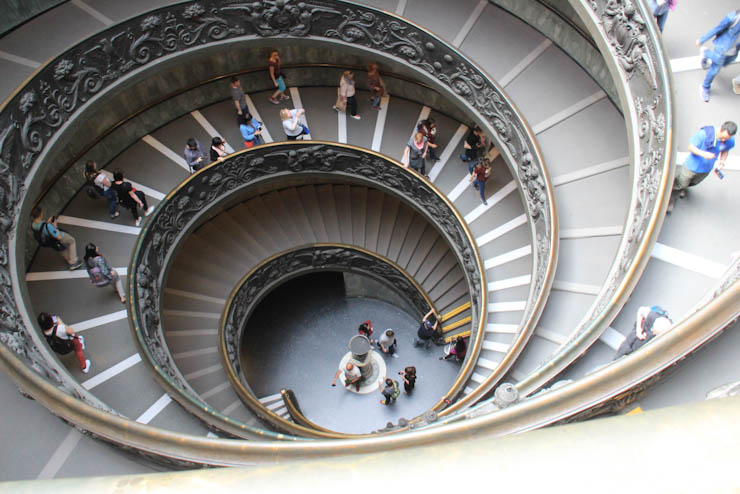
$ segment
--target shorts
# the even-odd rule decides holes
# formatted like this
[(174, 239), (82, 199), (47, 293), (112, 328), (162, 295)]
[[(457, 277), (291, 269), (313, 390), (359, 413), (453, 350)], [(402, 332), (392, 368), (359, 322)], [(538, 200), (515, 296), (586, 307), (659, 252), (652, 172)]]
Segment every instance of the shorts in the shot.
[(280, 92), (284, 92), (286, 89), (286, 87), (283, 76), (282, 75), (277, 78), (278, 89)]

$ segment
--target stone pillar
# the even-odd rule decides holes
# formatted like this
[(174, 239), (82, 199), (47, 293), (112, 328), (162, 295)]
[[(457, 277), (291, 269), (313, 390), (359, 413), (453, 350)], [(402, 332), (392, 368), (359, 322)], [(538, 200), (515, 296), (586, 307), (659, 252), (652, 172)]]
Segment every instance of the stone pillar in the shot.
[(372, 365), (372, 361), (369, 357), (371, 350), (371, 344), (368, 338), (363, 335), (356, 335), (349, 340), (349, 349), (352, 355), (349, 361), (359, 369), (364, 380), (370, 378), (373, 372)]

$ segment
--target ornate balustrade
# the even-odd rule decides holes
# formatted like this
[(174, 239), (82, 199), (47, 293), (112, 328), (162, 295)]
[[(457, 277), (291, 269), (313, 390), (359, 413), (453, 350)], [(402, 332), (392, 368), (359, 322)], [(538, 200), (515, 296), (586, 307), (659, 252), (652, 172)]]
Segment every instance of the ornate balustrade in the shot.
[[(20, 261), (29, 238), (27, 216), (39, 193), (59, 170), (58, 155), (67, 155), (65, 131), (70, 123), (104, 100), (108, 93), (125, 87), (125, 83), (179, 57), (216, 43), (296, 39), (334, 44), (338, 50), (350, 50), (403, 68), (449, 97), (462, 108), (472, 112), (473, 119), (492, 134), (520, 186), (536, 247), (533, 257), (533, 282), (523, 321), (513, 347), (517, 353), (533, 331), (551, 284), (558, 237), (550, 184), (531, 131), (521, 119), (514, 105), (489, 77), (455, 49), (418, 26), (383, 11), (339, 0), (295, 1), (235, 4), (224, 0), (204, 0), (175, 4), (128, 20), (97, 33), (44, 65), (4, 102), (0, 115), (0, 276), (3, 308), (0, 312), (0, 339), (12, 353), (2, 352), (6, 358), (21, 358), (67, 393), (99, 409), (107, 408), (77, 383), (44, 344), (25, 309), (27, 294), (22, 281), (26, 270)], [(480, 332), (484, 321), (480, 319), (474, 335)], [(27, 382), (20, 387), (42, 389)]]
[[(403, 168), (400, 164), (373, 152), (350, 146), (315, 141), (308, 143), (298, 141), (265, 145), (235, 154), (223, 161), (214, 163), (188, 178), (165, 198), (142, 229), (129, 266), (129, 299), (131, 303), (130, 317), (136, 343), (161, 385), (190, 412), (221, 431), (238, 436), (256, 431), (216, 412), (201, 400), (182, 375), (167, 348), (160, 316), (161, 294), (168, 264), (187, 234), (225, 205), (240, 202), (250, 195), (250, 188), (288, 179), (308, 183), (319, 177), (368, 185), (398, 197), (434, 225), (449, 245), (464, 273), (470, 299), (473, 328), (481, 328), (485, 317), (485, 292), (482, 278), (483, 268), (473, 238), (459, 214), (444, 196), (420, 176)], [(275, 262), (282, 267), (276, 271), (272, 262), (259, 267), (233, 295), (241, 301), (229, 305), (222, 321), (222, 353), (231, 371), (226, 374), (239, 386), (238, 338), (236, 334), (241, 328), (233, 318), (243, 322), (248, 304), (245, 297), (252, 301), (278, 273), (291, 274), (283, 262), (290, 258), (292, 268), (301, 269), (303, 260), (314, 261), (310, 251), (307, 258), (296, 254), (278, 257)], [(421, 313), (430, 304), (403, 274), (390, 272), (387, 264), (365, 265), (365, 271), (377, 275), (376, 271), (389, 274), (387, 281), (398, 286)], [(452, 388), (440, 401), (455, 397), (474, 366), (474, 358), (467, 361)], [(479, 352), (482, 341), (479, 329), (471, 340), (471, 354)], [(350, 269), (352, 258), (340, 255), (333, 261)], [(306, 435), (327, 437), (319, 432), (300, 429)], [(251, 403), (247, 392), (239, 394), (246, 403)], [(358, 251), (354, 261), (360, 262), (362, 253)], [(292, 427), (286, 422), (282, 428)]]
[[(289, 398), (285, 400), (286, 405), (291, 404), (288, 408), (296, 423), (289, 422), (262, 404), (252, 392), (243, 370), (247, 363), (242, 352), (249, 319), (262, 300), (273, 290), (290, 279), (317, 271), (336, 271), (349, 272), (369, 277), (388, 287), (400, 295), (415, 310), (418, 319), (434, 306), (428, 296), (413, 278), (399, 266), (389, 260), (367, 250), (343, 244), (313, 244), (308, 246), (302, 246), (267, 259), (244, 276), (234, 289), (228, 299), (219, 326), (219, 347), (223, 365), (232, 386), (242, 401), (252, 412), (278, 430), (297, 435), (305, 436), (307, 419), (301, 414), (294, 391), (288, 391)], [(325, 428), (310, 426), (308, 432), (312, 434), (317, 430), (332, 433)], [(296, 428), (295, 423), (301, 426)]]

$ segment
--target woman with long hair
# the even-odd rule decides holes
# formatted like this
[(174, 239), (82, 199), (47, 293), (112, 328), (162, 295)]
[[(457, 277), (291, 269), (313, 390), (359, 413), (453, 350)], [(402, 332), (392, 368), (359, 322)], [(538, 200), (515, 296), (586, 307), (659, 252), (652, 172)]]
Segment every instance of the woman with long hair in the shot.
[(386, 91), (385, 83), (379, 73), (378, 67), (377, 63), (372, 62), (367, 64), (366, 70), (367, 68), (368, 85), (371, 95), (373, 109), (380, 110), (381, 108), (380, 101), (381, 103), (381, 98)]
[(94, 285), (100, 287), (108, 285), (112, 286), (118, 295), (121, 303), (125, 303), (126, 301), (123, 285), (119, 275), (114, 268), (110, 267), (108, 261), (100, 253), (97, 246), (88, 242), (85, 252), (84, 261), (89, 277)]
[(340, 86), (339, 86), (337, 103), (334, 105), (333, 109), (337, 111), (347, 111), (351, 117), (358, 120), (361, 118), (357, 112), (357, 101), (355, 95), (356, 90), (355, 85), (354, 73), (349, 70), (345, 71), (340, 79)]
[(285, 94), (286, 89), (285, 79), (284, 75), (281, 71), (281, 63), (279, 54), (277, 50), (273, 50), (270, 54), (268, 61), (268, 72), (275, 88), (277, 88), (273, 94), (269, 98), (270, 102), (274, 104), (278, 104), (280, 100), (286, 100), (290, 99), (288, 95)]

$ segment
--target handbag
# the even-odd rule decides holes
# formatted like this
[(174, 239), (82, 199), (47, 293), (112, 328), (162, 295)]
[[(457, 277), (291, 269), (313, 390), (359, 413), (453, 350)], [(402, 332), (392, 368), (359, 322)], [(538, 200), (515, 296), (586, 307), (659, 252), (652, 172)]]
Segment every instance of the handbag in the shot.
[(309, 128), (304, 124), (301, 124), (303, 130), (302, 134), (310, 134)]
[(339, 111), (346, 112), (346, 101), (342, 98), (341, 93), (341, 88), (337, 88), (337, 99), (335, 105), (334, 105)]

